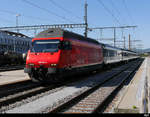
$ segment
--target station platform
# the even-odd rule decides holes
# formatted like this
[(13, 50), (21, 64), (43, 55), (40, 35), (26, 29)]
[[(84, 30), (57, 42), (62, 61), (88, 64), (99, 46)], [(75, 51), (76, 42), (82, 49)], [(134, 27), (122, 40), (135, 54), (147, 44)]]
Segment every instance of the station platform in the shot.
[(3, 85), (9, 84), (12, 83), (16, 83), (21, 81), (30, 80), (27, 74), (23, 72), (25, 71), (23, 70), (14, 70), (16, 71), (12, 71), (0, 72), (0, 86)]
[(150, 100), (149, 102), (150, 94), (150, 75), (150, 57), (146, 57), (148, 58), (145, 58), (142, 64), (134, 76), (134, 77), (131, 81), (126, 87), (125, 85), (125, 90), (124, 90), (122, 95), (115, 107), (113, 111), (115, 112), (113, 113), (150, 113)]

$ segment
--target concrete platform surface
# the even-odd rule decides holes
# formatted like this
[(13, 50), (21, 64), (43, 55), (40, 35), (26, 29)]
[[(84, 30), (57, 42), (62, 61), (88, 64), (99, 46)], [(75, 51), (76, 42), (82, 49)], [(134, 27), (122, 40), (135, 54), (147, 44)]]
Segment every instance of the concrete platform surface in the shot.
[(148, 65), (150, 64), (150, 58), (146, 58), (143, 62), (142, 64), (136, 73), (134, 77), (130, 83), (126, 88), (124, 92), (125, 92), (118, 104), (114, 110), (115, 113), (140, 113), (145, 111), (141, 111), (144, 107), (143, 103), (144, 99), (145, 85), (146, 77), (147, 79), (147, 74), (149, 69)]
[(30, 80), (27, 74), (23, 72), (25, 71), (23, 70), (14, 70), (16, 71), (12, 71), (0, 72), (0, 86), (3, 85), (7, 84), (12, 83), (18, 82), (26, 80)]

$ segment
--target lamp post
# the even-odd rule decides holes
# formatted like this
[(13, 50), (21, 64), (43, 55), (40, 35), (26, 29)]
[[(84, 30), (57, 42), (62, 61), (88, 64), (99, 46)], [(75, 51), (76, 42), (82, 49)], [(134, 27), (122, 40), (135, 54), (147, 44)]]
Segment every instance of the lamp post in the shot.
[[(16, 27), (18, 27), (18, 17), (22, 15), (18, 14), (16, 14)], [(19, 30), (17, 28), (17, 33), (19, 33)]]
[[(16, 14), (16, 29), (18, 26), (18, 17), (22, 15), (18, 14)], [(14, 52), (16, 52), (16, 41), (14, 37)], [(17, 33), (19, 33), (19, 30), (17, 28)]]

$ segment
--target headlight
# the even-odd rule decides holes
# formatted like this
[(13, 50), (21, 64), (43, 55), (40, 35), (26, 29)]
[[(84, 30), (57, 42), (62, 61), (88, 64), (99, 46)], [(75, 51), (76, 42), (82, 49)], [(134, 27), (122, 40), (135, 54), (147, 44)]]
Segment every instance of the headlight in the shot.
[(34, 64), (28, 64), (28, 66), (34, 66)]
[(50, 66), (57, 66), (57, 64), (50, 64)]

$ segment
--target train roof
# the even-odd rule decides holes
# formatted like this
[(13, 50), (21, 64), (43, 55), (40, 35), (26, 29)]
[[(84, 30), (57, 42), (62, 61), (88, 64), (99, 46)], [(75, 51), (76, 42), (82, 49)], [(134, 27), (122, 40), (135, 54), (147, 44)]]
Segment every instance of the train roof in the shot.
[(112, 46), (107, 44), (103, 44), (103, 45), (105, 49), (116, 50), (121, 50), (125, 52), (131, 53), (135, 53), (136, 55), (136, 52), (131, 50), (120, 48)]
[(80, 40), (89, 42), (97, 44), (101, 44), (99, 42), (93, 39), (89, 38), (85, 39), (85, 37), (79, 34), (65, 30), (64, 30), (60, 28), (48, 28), (50, 29), (40, 32), (37, 36), (36, 34), (35, 38), (40, 38), (55, 37), (59, 37), (74, 38)]
[(137, 54), (137, 52), (131, 50), (125, 49), (121, 49), (126, 52), (131, 53)]
[(103, 44), (104, 48), (114, 50), (123, 50), (121, 48), (115, 47), (107, 44)]

